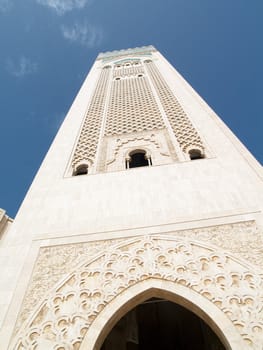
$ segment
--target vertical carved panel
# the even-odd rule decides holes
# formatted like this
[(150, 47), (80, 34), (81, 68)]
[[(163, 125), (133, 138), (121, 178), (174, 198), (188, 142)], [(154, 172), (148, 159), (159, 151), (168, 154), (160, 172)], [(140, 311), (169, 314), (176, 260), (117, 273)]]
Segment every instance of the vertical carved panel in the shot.
[(101, 72), (99, 79), (86, 116), (72, 160), (72, 166), (73, 168), (78, 164), (82, 162), (87, 162), (91, 165), (94, 161), (96, 154), (99, 138), (103, 117), (103, 113), (105, 105), (106, 96), (110, 73), (110, 68), (104, 68)]
[(110, 100), (107, 117), (107, 120), (105, 134), (107, 136), (118, 135), (127, 133), (140, 132), (144, 131), (164, 128), (162, 117), (149, 85), (148, 79), (140, 62), (138, 60), (134, 62), (128, 61), (116, 65), (114, 69), (114, 79), (111, 83)]
[(145, 61), (145, 65), (154, 85), (168, 119), (179, 144), (184, 152), (190, 147), (196, 147), (199, 149), (204, 150), (204, 146), (200, 137), (177, 99), (172, 92), (168, 85), (165, 81), (155, 65), (151, 60)]

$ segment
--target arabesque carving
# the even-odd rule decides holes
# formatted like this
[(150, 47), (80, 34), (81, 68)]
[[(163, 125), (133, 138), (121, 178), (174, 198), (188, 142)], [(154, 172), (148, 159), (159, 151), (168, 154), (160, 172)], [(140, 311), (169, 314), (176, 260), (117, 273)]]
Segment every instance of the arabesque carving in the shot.
[(189, 230), (182, 230), (171, 233), (174, 236), (189, 238), (203, 242), (207, 242), (223, 249), (229, 252), (239, 258), (243, 258), (250, 263), (263, 267), (263, 236), (256, 224), (252, 219), (251, 221), (242, 222), (230, 224), (220, 225)]
[(106, 241), (100, 241), (80, 243), (46, 247), (41, 248), (40, 251), (26, 295), (23, 302), (23, 306), (20, 312), (15, 329), (16, 333), (20, 329), (24, 321), (28, 318), (31, 311), (43, 297), (44, 298), (45, 294), (54, 287), (56, 283), (68, 274), (71, 270), (79, 265), (82, 260), (86, 260), (106, 249), (107, 247), (122, 241), (123, 240), (108, 240)]
[(149, 278), (154, 278), (168, 281), (183, 285), (198, 293), (215, 305), (230, 319), (244, 340), (244, 349), (261, 349), (262, 345), (263, 323), (262, 311), (263, 307), (263, 282), (261, 276), (244, 263), (220, 250), (205, 244), (197, 243), (188, 239), (161, 235), (163, 236), (154, 236), (138, 237), (119, 244), (110, 246), (103, 252), (87, 262), (79, 266), (60, 283), (45, 298), (22, 328), (17, 340), (15, 348), (20, 350), (31, 349), (58, 349), (63, 350), (70, 349), (74, 350), (79, 349), (84, 336), (92, 323), (104, 307), (120, 294), (126, 292), (130, 286)]

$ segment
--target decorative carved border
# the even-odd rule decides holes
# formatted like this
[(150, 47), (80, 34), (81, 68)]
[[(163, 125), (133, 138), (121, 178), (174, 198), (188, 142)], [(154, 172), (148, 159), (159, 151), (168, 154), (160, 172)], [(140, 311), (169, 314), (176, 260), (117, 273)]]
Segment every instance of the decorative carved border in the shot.
[(261, 349), (263, 326), (262, 314), (263, 304), (263, 282), (261, 276), (253, 271), (246, 263), (242, 262), (228, 254), (206, 244), (197, 243), (188, 238), (167, 236), (154, 236), (140, 237), (114, 245), (110, 244), (99, 254), (87, 262), (81, 264), (49, 293), (22, 328), (17, 340), (15, 349), (41, 349), (45, 347), (51, 349), (78, 349), (87, 331), (94, 320), (105, 306), (122, 293), (126, 293), (130, 286), (149, 278), (155, 278), (183, 285), (195, 291), (215, 305), (230, 319), (243, 338), (249, 349)]

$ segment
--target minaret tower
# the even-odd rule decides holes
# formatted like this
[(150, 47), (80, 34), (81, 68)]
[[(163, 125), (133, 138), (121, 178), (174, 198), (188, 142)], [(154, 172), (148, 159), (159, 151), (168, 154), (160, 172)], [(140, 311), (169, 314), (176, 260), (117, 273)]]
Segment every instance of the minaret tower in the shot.
[(263, 287), (262, 278), (263, 256), (263, 206), (262, 167), (202, 99), (153, 46), (100, 53), (79, 92), (37, 174), (11, 227), (2, 231), (0, 243), (1, 274), (0, 291), (0, 350), (142, 350), (172, 349), (219, 350), (262, 349), (263, 337)]

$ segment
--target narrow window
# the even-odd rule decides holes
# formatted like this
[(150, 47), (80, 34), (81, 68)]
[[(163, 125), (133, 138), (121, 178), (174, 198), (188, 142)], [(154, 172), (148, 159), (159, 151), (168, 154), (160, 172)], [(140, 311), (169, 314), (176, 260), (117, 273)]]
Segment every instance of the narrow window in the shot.
[(126, 168), (131, 168), (147, 166), (151, 165), (151, 161), (150, 157), (146, 157), (146, 152), (141, 150), (133, 153), (129, 154), (130, 159), (127, 161), (126, 162)]
[(84, 164), (83, 165), (79, 165), (76, 170), (74, 174), (76, 176), (80, 175), (84, 175), (88, 174), (88, 166)]
[(191, 160), (201, 159), (204, 158), (204, 157), (201, 151), (197, 149), (193, 149), (189, 151), (189, 156)]

